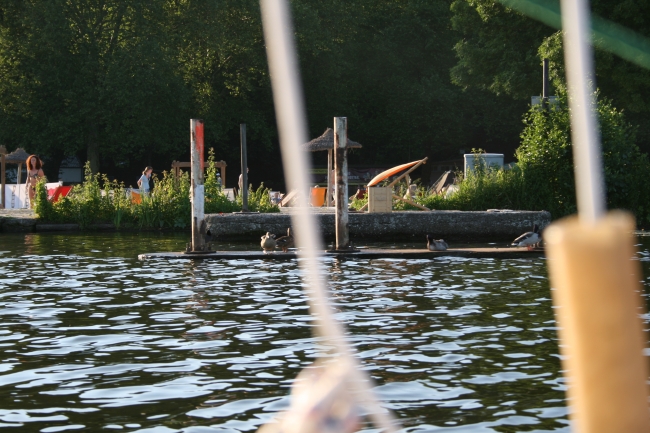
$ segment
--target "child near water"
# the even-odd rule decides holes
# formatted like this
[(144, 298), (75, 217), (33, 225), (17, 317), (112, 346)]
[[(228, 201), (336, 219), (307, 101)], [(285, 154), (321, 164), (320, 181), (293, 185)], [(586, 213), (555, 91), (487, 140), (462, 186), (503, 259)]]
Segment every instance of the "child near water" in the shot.
[(142, 193), (146, 195), (149, 194), (150, 190), (150, 181), (153, 169), (151, 166), (148, 166), (143, 170), (142, 175), (137, 182), (138, 185)]

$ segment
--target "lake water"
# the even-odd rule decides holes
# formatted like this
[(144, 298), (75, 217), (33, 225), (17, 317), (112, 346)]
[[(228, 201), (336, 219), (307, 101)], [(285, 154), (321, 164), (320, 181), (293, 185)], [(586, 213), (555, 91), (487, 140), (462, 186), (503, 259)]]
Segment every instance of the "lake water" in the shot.
[[(0, 357), (0, 427), (19, 432), (101, 431), (176, 432), (252, 432), (286, 406), (291, 383), (301, 369), (314, 361), (317, 351), (295, 261), (245, 260), (196, 261), (178, 260), (137, 261), (137, 253), (182, 250), (188, 235), (126, 234), (1, 234), (0, 239)], [(569, 432), (546, 263), (544, 258), (500, 260), (440, 257), (432, 259), (330, 259), (326, 262), (338, 318), (345, 323), (363, 365), (376, 381), (376, 391), (384, 406), (390, 408), (408, 432)], [(639, 238), (644, 271), (648, 275), (648, 238)], [(222, 245), (218, 248), (259, 248), (260, 246)]]

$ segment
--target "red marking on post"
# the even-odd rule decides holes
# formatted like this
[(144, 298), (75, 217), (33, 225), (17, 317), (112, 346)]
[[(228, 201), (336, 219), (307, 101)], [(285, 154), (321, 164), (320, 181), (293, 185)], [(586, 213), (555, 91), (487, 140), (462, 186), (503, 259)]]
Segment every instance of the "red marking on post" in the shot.
[(202, 121), (198, 121), (195, 126), (196, 130), (195, 132), (196, 136), (196, 144), (197, 152), (200, 160), (200, 164), (201, 174), (204, 170), (204, 125)]

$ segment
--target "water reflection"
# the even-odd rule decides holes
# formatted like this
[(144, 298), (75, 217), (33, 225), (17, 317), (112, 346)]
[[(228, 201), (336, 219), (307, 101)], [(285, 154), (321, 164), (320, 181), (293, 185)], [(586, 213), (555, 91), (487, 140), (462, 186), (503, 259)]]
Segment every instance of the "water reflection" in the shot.
[[(136, 261), (140, 252), (182, 250), (186, 235), (109, 234), (79, 235), (31, 234), (0, 236), (0, 345), (3, 349), (0, 367), (0, 391), (3, 397), (0, 426), (24, 432), (73, 430), (94, 432), (103, 429), (167, 432), (217, 432), (252, 431), (286, 406), (291, 380), (325, 348), (311, 334), (312, 319), (305, 304), (296, 261), (246, 260), (197, 261), (171, 260)], [(497, 260), (442, 257), (432, 260), (330, 258), (325, 264), (338, 318), (347, 325), (351, 341), (376, 384), (384, 405), (394, 410), (408, 431), (537, 432), (568, 432), (555, 329), (544, 259)], [(650, 257), (645, 243), (639, 257), (646, 267)]]

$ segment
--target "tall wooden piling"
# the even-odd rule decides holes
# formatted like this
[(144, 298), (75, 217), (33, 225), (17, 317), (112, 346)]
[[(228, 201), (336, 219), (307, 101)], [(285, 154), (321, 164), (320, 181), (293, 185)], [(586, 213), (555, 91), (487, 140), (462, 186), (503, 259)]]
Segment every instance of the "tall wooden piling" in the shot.
[(197, 119), (191, 119), (191, 187), (190, 191), (192, 207), (192, 240), (191, 251), (196, 252), (203, 251), (205, 245), (204, 238), (205, 232), (204, 209), (204, 125), (203, 120)]
[(644, 313), (643, 289), (640, 284), (642, 273), (639, 261), (631, 259), (636, 255), (632, 234), (635, 227), (634, 218), (619, 211), (610, 213), (593, 225), (584, 225), (575, 218), (562, 219), (548, 227), (544, 233), (559, 334), (562, 363), (568, 386), (567, 392), (573, 431), (577, 433), (605, 433), (616, 432), (637, 433), (650, 432), (650, 414), (648, 410), (648, 398), (650, 394), (647, 383), (649, 371), (644, 351), (647, 339), (640, 315)]
[(637, 225), (633, 216), (619, 212), (606, 213), (605, 186), (598, 122), (594, 108), (596, 103), (590, 78), (595, 76), (592, 51), (590, 6), (588, 0), (561, 0), (561, 12), (569, 107), (571, 112), (571, 133), (575, 174), (578, 217), (559, 220), (545, 230), (544, 238), (547, 249), (550, 279), (557, 318), (563, 368), (566, 379), (571, 430), (578, 433), (608, 433), (612, 432), (645, 433), (650, 431), (649, 392), (647, 384), (649, 372), (645, 354), (647, 338), (640, 315), (644, 313), (639, 261), (631, 259), (635, 256), (634, 240), (631, 234)]
[(246, 124), (240, 124), (240, 132), (241, 154), (241, 168), (242, 184), (241, 188), (242, 200), (242, 212), (248, 212), (248, 177), (247, 154), (246, 127)]
[(345, 250), (349, 249), (349, 232), (348, 209), (348, 174), (347, 151), (347, 117), (334, 117), (334, 150), (335, 176), (336, 184), (335, 188), (336, 200), (335, 228), (336, 236), (336, 250)]

